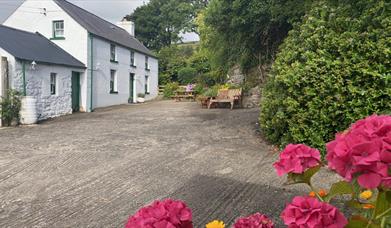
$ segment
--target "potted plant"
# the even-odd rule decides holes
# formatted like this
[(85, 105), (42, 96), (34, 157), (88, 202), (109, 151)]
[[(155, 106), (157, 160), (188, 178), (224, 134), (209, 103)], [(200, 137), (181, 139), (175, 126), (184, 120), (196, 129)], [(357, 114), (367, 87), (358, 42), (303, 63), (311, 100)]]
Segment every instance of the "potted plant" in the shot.
[(138, 93), (137, 96), (137, 102), (140, 103), (144, 103), (145, 101), (145, 94), (143, 93)]

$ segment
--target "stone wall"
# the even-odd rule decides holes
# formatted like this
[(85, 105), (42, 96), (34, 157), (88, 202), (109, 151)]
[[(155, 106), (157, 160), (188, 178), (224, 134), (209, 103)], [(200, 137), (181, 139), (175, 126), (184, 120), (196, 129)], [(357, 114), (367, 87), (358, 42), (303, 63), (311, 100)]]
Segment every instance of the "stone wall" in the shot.
[(229, 71), (227, 76), (228, 78), (227, 83), (238, 85), (240, 85), (244, 82), (245, 76), (242, 72), (239, 65), (232, 67)]
[[(256, 86), (243, 94), (242, 102), (242, 106), (245, 108), (255, 108), (259, 106), (260, 98), (260, 87)], [(243, 85), (246, 76), (241, 70), (239, 66), (235, 66), (230, 71), (229, 70), (227, 83), (229, 83), (237, 85)], [(248, 73), (247, 77), (258, 77), (258, 73), (257, 73), (256, 69), (249, 72)], [(257, 84), (252, 83), (255, 85)]]
[[(30, 65), (26, 63), (26, 88), (27, 96), (34, 96), (37, 100), (37, 107), (38, 119), (41, 120), (60, 116), (70, 114), (72, 113), (72, 88), (71, 81), (72, 69), (67, 67), (38, 64), (35, 70), (31, 69)], [(20, 62), (12, 79), (12, 87), (19, 91), (23, 91), (23, 75), (21, 66)], [(57, 73), (56, 94), (54, 95), (50, 95), (50, 73)]]
[(244, 108), (255, 108), (259, 106), (260, 98), (261, 98), (260, 91), (260, 87), (258, 86), (251, 89), (247, 92), (243, 98), (242, 102)]

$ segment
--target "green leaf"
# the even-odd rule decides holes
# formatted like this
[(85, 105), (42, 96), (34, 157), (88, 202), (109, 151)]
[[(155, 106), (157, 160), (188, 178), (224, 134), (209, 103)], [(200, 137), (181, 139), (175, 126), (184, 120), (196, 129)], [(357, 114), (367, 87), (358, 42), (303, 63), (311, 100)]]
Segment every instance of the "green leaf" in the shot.
[(318, 166), (308, 169), (305, 173), (304, 171), (303, 177), (303, 181), (305, 181), (305, 183), (310, 183), (312, 177), (320, 170), (321, 166), (319, 164)]
[(350, 220), (349, 221), (349, 222), (345, 228), (366, 228), (368, 224), (368, 220), (366, 218), (359, 216), (352, 216)]
[[(375, 215), (377, 216), (381, 214), (390, 208), (391, 205), (390, 204), (387, 200), (387, 193), (383, 191), (380, 191), (378, 194), (378, 196), (376, 202)], [(391, 213), (386, 213), (389, 214)]]
[(352, 208), (358, 209), (362, 209), (362, 205), (359, 201), (355, 200), (349, 200), (351, 201), (347, 201), (346, 204), (348, 206)]
[(330, 189), (329, 193), (326, 197), (326, 201), (328, 202), (334, 197), (338, 195), (349, 194), (353, 194), (354, 192), (351, 184), (345, 181), (339, 181), (341, 182), (334, 183)]
[(313, 176), (320, 170), (321, 166), (319, 164), (318, 166), (311, 168), (306, 171), (302, 174), (294, 174), (292, 173), (288, 174), (288, 181), (284, 184), (288, 185), (302, 183), (310, 184), (312, 176)]

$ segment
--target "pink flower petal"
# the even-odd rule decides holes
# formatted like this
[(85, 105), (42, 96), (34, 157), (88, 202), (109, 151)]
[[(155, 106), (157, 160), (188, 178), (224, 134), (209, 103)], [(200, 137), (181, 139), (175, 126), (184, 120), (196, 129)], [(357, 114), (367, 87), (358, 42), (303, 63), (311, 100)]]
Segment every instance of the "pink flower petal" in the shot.
[(373, 173), (365, 173), (367, 174), (363, 174), (358, 177), (358, 181), (359, 185), (363, 187), (364, 188), (371, 189), (376, 188), (380, 185), (381, 181), (381, 177), (379, 174)]

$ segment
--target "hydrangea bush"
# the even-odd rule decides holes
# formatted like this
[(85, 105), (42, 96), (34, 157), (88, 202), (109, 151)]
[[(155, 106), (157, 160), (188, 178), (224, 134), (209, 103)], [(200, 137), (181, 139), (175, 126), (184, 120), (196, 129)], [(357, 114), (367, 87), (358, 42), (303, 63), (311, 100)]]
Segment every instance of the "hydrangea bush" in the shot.
[[(317, 150), (308, 147), (304, 145), (289, 145), (282, 151), (279, 161), (274, 164), (278, 175), (288, 174), (288, 184), (306, 183), (312, 190), (310, 197), (295, 197), (291, 203), (287, 205), (281, 216), (285, 224), (289, 227), (307, 227), (311, 228), (322, 227), (335, 227), (380, 228), (391, 227), (391, 120), (391, 116), (385, 115), (374, 115), (354, 123), (347, 131), (336, 134), (336, 139), (326, 144), (327, 152), (326, 158), (329, 168), (339, 174), (344, 180), (333, 184), (327, 194), (324, 190), (317, 191), (311, 180), (312, 176), (316, 174), (323, 165), (319, 158)], [(350, 195), (347, 205), (354, 209), (353, 215), (348, 219), (335, 207), (328, 203), (338, 195)]]
[[(374, 115), (358, 121), (344, 132), (337, 134), (336, 139), (327, 144), (327, 165), (321, 161), (319, 150), (300, 144), (289, 144), (281, 153), (279, 159), (274, 165), (278, 175), (287, 174), (287, 184), (307, 184), (311, 190), (309, 196), (296, 196), (285, 208), (281, 214), (281, 218), (288, 228), (391, 228), (391, 115)], [(192, 214), (190, 209), (181, 201), (166, 200), (161, 202), (157, 201), (151, 205), (141, 209), (129, 219), (126, 228), (192, 228)], [(232, 228), (275, 228), (274, 223), (265, 215), (258, 213), (245, 217), (237, 219)], [(329, 190), (319, 189), (312, 183), (312, 177), (322, 168), (329, 168), (339, 174), (344, 180), (332, 184)], [(331, 204), (334, 198), (342, 195), (351, 196), (339, 198), (352, 208), (352, 216), (347, 217), (336, 207)], [(216, 220), (207, 224), (205, 228), (225, 228), (224, 222)]]
[(191, 209), (187, 207), (185, 203), (181, 201), (176, 201), (169, 199), (162, 201), (156, 201), (152, 204), (141, 209), (134, 215), (130, 217), (125, 227), (126, 228), (193, 228), (192, 219), (192, 213)]

